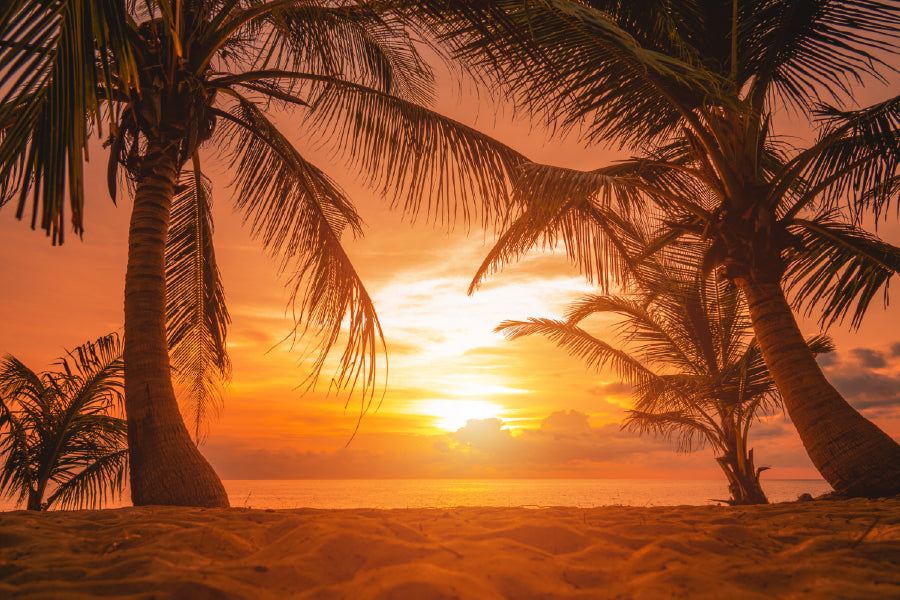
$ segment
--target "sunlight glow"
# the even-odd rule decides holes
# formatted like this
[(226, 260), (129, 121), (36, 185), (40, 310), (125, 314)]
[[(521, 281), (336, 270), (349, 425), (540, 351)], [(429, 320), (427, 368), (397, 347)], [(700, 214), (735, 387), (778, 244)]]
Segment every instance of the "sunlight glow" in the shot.
[(458, 397), (478, 397), (519, 394), (527, 394), (532, 392), (529, 390), (509, 387), (501, 385), (472, 382), (454, 382), (446, 392)]
[(432, 399), (418, 402), (417, 411), (421, 414), (434, 417), (436, 426), (447, 431), (456, 431), (465, 426), (470, 419), (482, 419), (499, 418), (505, 411), (504, 407), (487, 401), (462, 399), (453, 400), (449, 399)]
[(523, 283), (495, 284), (479, 291), (471, 297), (466, 295), (466, 280), (462, 278), (437, 277), (391, 283), (378, 291), (376, 300), (382, 325), (396, 341), (408, 344), (417, 350), (408, 357), (410, 363), (421, 364), (448, 357), (460, 357), (477, 348), (490, 348), (505, 345), (504, 337), (492, 330), (504, 319), (522, 319), (532, 316), (557, 316), (565, 304), (578, 294), (590, 291), (591, 287), (578, 277), (560, 277)]

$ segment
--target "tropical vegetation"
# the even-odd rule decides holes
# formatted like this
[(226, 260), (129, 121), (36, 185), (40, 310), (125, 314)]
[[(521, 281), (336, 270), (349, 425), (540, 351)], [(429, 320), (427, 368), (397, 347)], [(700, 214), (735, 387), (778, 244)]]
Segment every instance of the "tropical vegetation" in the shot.
[[(753, 335), (745, 302), (739, 290), (728, 281), (703, 271), (699, 263), (701, 244), (696, 243), (665, 259), (657, 253), (641, 265), (626, 293), (586, 295), (571, 304), (563, 319), (532, 318), (524, 321), (506, 320), (496, 329), (510, 339), (540, 334), (599, 372), (609, 368), (632, 387), (632, 408), (628, 410), (623, 427), (641, 434), (659, 435), (673, 440), (678, 450), (689, 452), (709, 444), (717, 454), (716, 461), (727, 478), (730, 496), (727, 502), (734, 505), (768, 503), (760, 482), (760, 473), (769, 467), (755, 467), (754, 450), (748, 445), (751, 425), (780, 406), (780, 398)], [(818, 353), (832, 350), (828, 338), (818, 337), (809, 341), (812, 352)], [(591, 317), (601, 317), (604, 333), (598, 337), (582, 324)]]
[(12, 355), (6, 355), (0, 364), (0, 479), (0, 494), (14, 498), (29, 510), (45, 510), (52, 507), (71, 508), (100, 508), (107, 499), (122, 495), (128, 463), (126, 421), (118, 416), (123, 408), (123, 375), (122, 344), (115, 333), (81, 345), (57, 361), (58, 370), (36, 373)]
[[(0, 203), (13, 202), (20, 219), (30, 210), (32, 227), (39, 225), (57, 243), (64, 242), (67, 204), (74, 232), (83, 232), (84, 162), (103, 145), (108, 155), (108, 190), (114, 201), (123, 179), (132, 197), (125, 293), (125, 403), (129, 434), (131, 492), (133, 504), (229, 505), (220, 480), (194, 444), (180, 414), (171, 375), (173, 369), (187, 394), (195, 436), (230, 371), (225, 342), (229, 319), (212, 243), (211, 184), (207, 175), (210, 155), (232, 172), (235, 206), (252, 232), (289, 276), (295, 336), (310, 336), (317, 349), (307, 380), (312, 385), (325, 368), (335, 368), (330, 389), (361, 395), (360, 415), (371, 405), (377, 382), (376, 367), (385, 343), (372, 301), (342, 246), (342, 235), (361, 236), (363, 224), (348, 195), (322, 170), (310, 162), (290, 141), (298, 137), (331, 145), (335, 152), (348, 158), (373, 186), (392, 191), (394, 204), (412, 215), (422, 213), (446, 225), (505, 214), (506, 187), (502, 176), (523, 160), (518, 154), (467, 127), (423, 108), (432, 101), (434, 76), (400, 18), (379, 10), (381, 3), (344, 0), (8, 0), (0, 10)], [(283, 127), (285, 114), (304, 115)]]
[[(621, 0), (498, 0), (489, 3), (439, 0), (410, 3), (408, 11), (424, 21), (454, 53), (560, 134), (572, 133), (588, 144), (620, 146), (633, 157), (589, 172), (538, 164), (524, 166), (514, 188), (515, 199), (528, 209), (511, 222), (472, 283), (537, 245), (563, 243), (581, 270), (604, 285), (617, 282), (628, 269), (606, 209), (623, 216), (652, 216), (667, 226), (651, 245), (658, 249), (690, 235), (705, 241), (704, 269), (730, 280), (744, 294), (761, 353), (806, 449), (819, 472), (840, 494), (872, 496), (900, 494), (900, 445), (854, 409), (826, 379), (803, 338), (793, 309), (818, 315), (823, 326), (848, 318), (854, 328), (900, 267), (900, 251), (864, 227), (898, 208), (900, 149), (900, 97), (894, 96), (867, 107), (854, 107), (858, 86), (887, 81), (900, 41), (900, 4), (890, 0), (762, 0), (633, 2)], [(797, 122), (809, 122), (816, 138), (804, 146)]]

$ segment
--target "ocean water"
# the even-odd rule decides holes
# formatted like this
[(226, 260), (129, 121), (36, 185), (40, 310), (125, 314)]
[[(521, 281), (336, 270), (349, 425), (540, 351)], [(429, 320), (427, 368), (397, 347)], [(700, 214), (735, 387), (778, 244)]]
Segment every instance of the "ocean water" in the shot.
[[(647, 506), (674, 505), (708, 505), (729, 497), (724, 480), (612, 479), (435, 479), (425, 480), (232, 480), (224, 482), (232, 506), (258, 508), (409, 508), (471, 506), (522, 506), (527, 507), (572, 506), (583, 508), (608, 505)], [(770, 502), (794, 501), (800, 494), (809, 493), (816, 497), (832, 490), (824, 480), (769, 480), (762, 484)]]
[[(609, 505), (644, 506), (677, 505), (710, 505), (728, 497), (727, 486), (723, 480), (608, 479), (427, 479), (423, 480), (224, 480), (224, 484), (232, 506), (262, 509), (312, 508), (327, 509), (378, 508), (382, 509), (468, 506), (527, 507), (571, 506), (584, 508)], [(817, 496), (832, 490), (824, 480), (763, 480), (763, 486), (770, 502), (792, 501), (805, 492)], [(14, 510), (16, 504), (7, 499), (0, 499), (0, 510)], [(127, 500), (106, 504), (109, 508), (130, 505)]]

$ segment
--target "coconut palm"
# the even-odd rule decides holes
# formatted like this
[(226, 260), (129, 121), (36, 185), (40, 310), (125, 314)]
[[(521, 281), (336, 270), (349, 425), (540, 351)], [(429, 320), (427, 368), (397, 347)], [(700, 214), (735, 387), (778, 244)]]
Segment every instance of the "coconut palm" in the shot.
[(12, 355), (7, 355), (0, 364), (0, 456), (4, 460), (0, 472), (0, 493), (16, 498), (19, 503), (25, 502), (28, 510), (43, 510), (57, 505), (63, 508), (101, 507), (109, 495), (122, 494), (128, 463), (126, 422), (114, 415), (122, 409), (123, 391), (122, 345), (117, 335), (111, 334), (77, 348), (58, 361), (59, 370), (36, 373)]
[[(718, 455), (716, 460), (728, 480), (731, 504), (756, 504), (768, 502), (758, 479), (765, 467), (755, 467), (754, 451), (747, 443), (752, 423), (781, 403), (775, 384), (765, 366), (748, 317), (746, 304), (738, 290), (726, 280), (701, 272), (698, 253), (689, 250), (676, 261), (663, 261), (658, 257), (640, 267), (629, 295), (589, 294), (577, 300), (567, 310), (565, 320), (534, 318), (523, 321), (506, 320), (496, 329), (510, 339), (539, 334), (546, 337), (599, 372), (608, 367), (632, 387), (633, 408), (628, 411), (623, 428), (671, 438), (679, 450), (689, 452), (708, 443)], [(608, 317), (605, 327), (607, 333), (598, 338), (582, 326), (584, 320), (596, 315)], [(809, 341), (814, 354), (831, 350), (828, 338), (819, 337)]]
[[(820, 315), (823, 326), (848, 317), (854, 328), (900, 266), (900, 251), (861, 227), (864, 216), (884, 217), (897, 200), (900, 183), (900, 96), (854, 110), (854, 84), (881, 80), (892, 67), (884, 62), (900, 42), (900, 4), (894, 1), (844, 0), (766, 0), (631, 2), (616, 0), (500, 0), (490, 3), (439, 0), (408, 6), (462, 58), (561, 133), (575, 132), (587, 143), (621, 145), (634, 158), (588, 172), (537, 164), (524, 168), (514, 193), (530, 209), (510, 225), (472, 283), (539, 243), (561, 241), (585, 272), (608, 284), (623, 272), (622, 255), (599, 208), (661, 218), (669, 227), (654, 245), (659, 247), (690, 234), (709, 241), (704, 264), (735, 284), (745, 296), (761, 352), (813, 463), (839, 494), (874, 496), (900, 493), (900, 445), (851, 407), (825, 378), (802, 337), (792, 307)], [(798, 147), (776, 133), (775, 112), (784, 111), (793, 122), (806, 117), (819, 133), (810, 146)]]
[(421, 107), (431, 101), (433, 76), (401, 22), (366, 2), (294, 0), (9, 0), (0, 11), (0, 200), (16, 199), (19, 218), (31, 207), (32, 227), (38, 223), (57, 242), (63, 242), (67, 202), (75, 232), (83, 231), (84, 161), (99, 150), (89, 139), (103, 139), (109, 153), (109, 192), (115, 200), (118, 179), (124, 178), (133, 194), (125, 291), (125, 384), (131, 469), (131, 490), (133, 503), (227, 506), (227, 496), (217, 476), (193, 444), (179, 412), (170, 373), (170, 355), (183, 388), (189, 391), (195, 433), (230, 368), (224, 346), (228, 315), (212, 246), (211, 189), (201, 149), (208, 148), (232, 171), (235, 205), (254, 234), (289, 275), (297, 336), (310, 335), (318, 349), (307, 379), (312, 384), (326, 367), (335, 369), (332, 386), (347, 393), (361, 392), (360, 415), (371, 404), (376, 384), (376, 366), (384, 342), (371, 299), (341, 245), (342, 234), (361, 235), (362, 223), (350, 200), (336, 183), (298, 151), (281, 125), (285, 111), (304, 114), (289, 130), (313, 141), (328, 142), (376, 187), (393, 192), (395, 205), (452, 225), (456, 218), (469, 219), (478, 205), (485, 220), (506, 200), (502, 176), (522, 157), (466, 127)]

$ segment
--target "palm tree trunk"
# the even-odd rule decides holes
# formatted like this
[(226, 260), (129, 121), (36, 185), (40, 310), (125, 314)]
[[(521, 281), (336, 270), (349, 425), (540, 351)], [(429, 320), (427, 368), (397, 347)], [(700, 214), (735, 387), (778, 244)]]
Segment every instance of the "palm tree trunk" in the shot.
[(779, 390), (787, 410), (814, 465), (840, 495), (874, 497), (897, 495), (900, 491), (900, 446), (889, 436), (851, 407), (826, 379), (805, 342), (779, 282), (759, 282), (741, 278), (737, 280), (748, 301), (752, 324), (766, 364)]
[(749, 450), (749, 455), (729, 453), (716, 459), (725, 474), (729, 484), (729, 491), (732, 497), (726, 502), (731, 505), (747, 505), (768, 504), (768, 500), (761, 486), (759, 476), (762, 469), (757, 470), (754, 465), (753, 450)]
[(38, 511), (42, 510), (42, 505), (43, 485), (39, 490), (29, 489), (26, 508), (28, 510)]
[(165, 327), (165, 245), (177, 171), (177, 145), (151, 141), (141, 168), (130, 225), (128, 263), (125, 288), (125, 326), (124, 349), (125, 384), (132, 501), (134, 505), (171, 505), (228, 507), (228, 499), (221, 481), (193, 443), (182, 419), (172, 386)]

